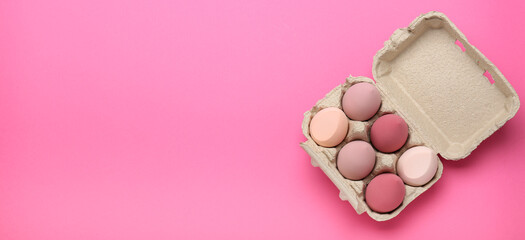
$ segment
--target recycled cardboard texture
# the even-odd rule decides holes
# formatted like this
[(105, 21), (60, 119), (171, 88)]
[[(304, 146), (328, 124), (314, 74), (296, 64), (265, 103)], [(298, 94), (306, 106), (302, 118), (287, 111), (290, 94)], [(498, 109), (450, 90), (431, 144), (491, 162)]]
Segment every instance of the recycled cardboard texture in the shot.
[[(444, 158), (454, 160), (466, 157), (482, 141), (515, 115), (519, 106), (519, 99), (514, 90), (496, 67), (468, 42), (461, 32), (440, 12), (431, 12), (422, 15), (412, 22), (408, 28), (396, 30), (384, 47), (374, 56), (373, 73), (382, 96), (382, 104), (380, 110), (372, 119), (362, 122), (349, 120), (350, 129), (343, 143), (333, 148), (325, 148), (317, 145), (309, 136), (309, 124), (312, 117), (320, 110), (327, 107), (341, 107), (341, 100), (344, 93), (350, 86), (359, 82), (368, 82), (374, 84), (372, 80), (364, 77), (349, 77), (346, 82), (332, 90), (309, 111), (305, 113), (302, 129), (307, 141), (300, 144), (311, 157), (312, 165), (321, 168), (324, 172), (339, 189), (341, 199), (349, 201), (359, 215), (365, 211), (372, 218), (378, 221), (388, 220), (396, 216), (414, 199), (433, 185), (442, 176), (443, 166), (439, 161), (438, 171), (430, 182), (420, 187), (413, 187), (405, 184), (406, 194), (402, 205), (392, 212), (383, 214), (372, 211), (365, 203), (364, 192), (366, 186), (374, 176), (384, 172), (396, 173), (395, 164), (400, 155), (409, 148), (422, 145), (432, 148)], [(345, 179), (336, 168), (336, 157), (339, 150), (347, 143), (353, 140), (369, 141), (369, 129), (378, 117), (388, 113), (395, 113), (403, 117), (409, 126), (409, 139), (401, 149), (391, 154), (376, 152), (376, 164), (372, 173), (363, 180), (355, 181)], [(492, 85), (483, 75), (486, 69), (496, 82)], [(457, 38), (466, 49), (465, 53), (455, 43)]]
[[(406, 28), (397, 30), (374, 57), (373, 74), (382, 95), (388, 97), (413, 131), (419, 132), (425, 143), (446, 159), (456, 160), (465, 158), (485, 139), (515, 115), (519, 107), (519, 99), (515, 91), (498, 69), (483, 55), (467, 41), (465, 37), (443, 13), (431, 12), (418, 17)], [(494, 80), (494, 85), (482, 74), (489, 72)], [(456, 44), (456, 40), (460, 41), (465, 48), (465, 52)]]

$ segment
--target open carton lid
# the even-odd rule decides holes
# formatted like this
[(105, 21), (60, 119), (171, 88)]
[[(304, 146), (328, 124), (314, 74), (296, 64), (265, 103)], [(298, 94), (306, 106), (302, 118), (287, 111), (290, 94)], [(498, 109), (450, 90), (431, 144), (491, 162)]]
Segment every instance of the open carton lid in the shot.
[[(465, 37), (445, 15), (439, 12), (429, 12), (418, 17), (406, 28), (396, 30), (380, 51), (373, 58), (373, 74), (378, 88), (384, 97), (391, 101), (412, 130), (420, 136), (426, 144), (447, 160), (458, 160), (466, 157), (485, 139), (516, 114), (520, 104), (518, 96), (513, 88), (497, 68), (477, 49), (469, 43)], [(484, 76), (486, 71), (492, 76), (494, 83)], [(465, 50), (460, 47), (457, 41), (461, 43)]]

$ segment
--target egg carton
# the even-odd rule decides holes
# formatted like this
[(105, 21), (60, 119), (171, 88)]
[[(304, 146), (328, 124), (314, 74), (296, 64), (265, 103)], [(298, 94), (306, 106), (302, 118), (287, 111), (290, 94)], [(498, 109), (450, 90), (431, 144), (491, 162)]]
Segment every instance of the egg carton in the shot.
[[(311, 157), (312, 165), (320, 168), (340, 190), (340, 198), (345, 201), (349, 201), (359, 215), (365, 212), (372, 218), (378, 221), (388, 220), (398, 215), (408, 204), (433, 185), (442, 176), (443, 166), (439, 161), (437, 173), (431, 181), (421, 187), (413, 187), (405, 184), (406, 194), (402, 204), (390, 213), (379, 213), (371, 210), (367, 205), (364, 198), (364, 190), (372, 178), (384, 172), (396, 173), (396, 161), (403, 152), (414, 146), (426, 146), (434, 150), (446, 160), (457, 160), (465, 158), (485, 139), (515, 115), (520, 105), (519, 99), (514, 89), (497, 68), (478, 50), (468, 42), (466, 38), (444, 14), (439, 12), (429, 12), (418, 17), (406, 28), (396, 30), (380, 51), (373, 58), (373, 73), (376, 83), (365, 77), (349, 77), (344, 84), (337, 86), (322, 99), (309, 111), (305, 113), (302, 127), (303, 133), (308, 140), (300, 145)], [(393, 153), (383, 153), (376, 150), (376, 164), (371, 174), (358, 182), (344, 178), (336, 168), (336, 157), (339, 150), (347, 143), (354, 140), (370, 141), (369, 132), (371, 126), (378, 117), (390, 113), (395, 113), (405, 120), (409, 128), (409, 138), (401, 149)], [(382, 104), (377, 114), (369, 121), (355, 121), (348, 119), (349, 131), (344, 141), (335, 147), (328, 148), (317, 145), (309, 135), (309, 124), (313, 116), (322, 109), (329, 107), (337, 107), (342, 109), (341, 102), (344, 93), (349, 87), (359, 82), (366, 82), (374, 84), (382, 95)], [(486, 76), (488, 72), (493, 79), (492, 83)]]

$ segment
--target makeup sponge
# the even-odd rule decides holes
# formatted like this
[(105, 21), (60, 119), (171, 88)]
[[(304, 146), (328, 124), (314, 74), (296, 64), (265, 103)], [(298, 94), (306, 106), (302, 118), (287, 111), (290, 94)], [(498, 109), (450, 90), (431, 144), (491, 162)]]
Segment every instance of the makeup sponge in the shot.
[(403, 201), (405, 194), (405, 187), (402, 180), (397, 175), (390, 173), (385, 173), (377, 176), (373, 178), (367, 186), (365, 192), (365, 200), (368, 206), (374, 211), (381, 213), (385, 213), (390, 212), (397, 208)]
[(378, 150), (382, 152), (389, 153), (394, 152), (400, 149), (405, 143), (408, 137), (408, 127), (406, 123), (402, 118), (397, 115), (393, 114), (388, 114), (378, 118), (373, 124), (371, 128), (370, 137), (372, 143), (374, 147)]
[(337, 167), (340, 173), (346, 178), (352, 180), (359, 180), (364, 178), (373, 170), (375, 163), (375, 151), (372, 146), (368, 143), (364, 141), (358, 140), (350, 142), (343, 147), (338, 154), (337, 159)]
[(376, 114), (380, 107), (381, 103), (381, 97), (379, 92), (376, 87), (369, 83), (363, 82), (354, 85), (349, 88), (345, 93), (343, 97), (342, 102), (343, 110), (350, 119), (359, 121), (363, 121), (367, 120), (371, 118)]
[(313, 117), (310, 123), (310, 135), (315, 142), (319, 145), (325, 147), (333, 147), (341, 143), (344, 139), (349, 129), (349, 125), (348, 120), (343, 111), (338, 108), (334, 107), (330, 107), (321, 110)]
[(438, 168), (438, 157), (436, 152), (429, 148), (424, 146), (418, 146), (409, 149), (403, 153), (397, 162), (397, 172), (398, 174), (406, 184), (413, 186), (421, 186), (429, 182), (434, 176)]

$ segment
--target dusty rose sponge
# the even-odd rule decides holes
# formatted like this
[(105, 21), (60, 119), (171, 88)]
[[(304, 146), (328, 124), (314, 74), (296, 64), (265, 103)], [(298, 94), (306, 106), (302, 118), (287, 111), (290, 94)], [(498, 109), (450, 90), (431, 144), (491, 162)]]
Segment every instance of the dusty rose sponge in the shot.
[(358, 83), (350, 87), (345, 93), (342, 100), (342, 104), (343, 110), (348, 117), (353, 120), (362, 121), (367, 120), (371, 118), (376, 114), (380, 107), (381, 103), (381, 97), (379, 92), (375, 86), (369, 83), (363, 82), (362, 83)]
[(354, 141), (350, 142), (343, 147), (338, 154), (337, 159), (337, 167), (340, 173), (346, 178), (352, 180), (360, 180), (368, 176), (373, 169), (375, 164), (375, 151), (371, 145), (367, 142), (359, 140)]

